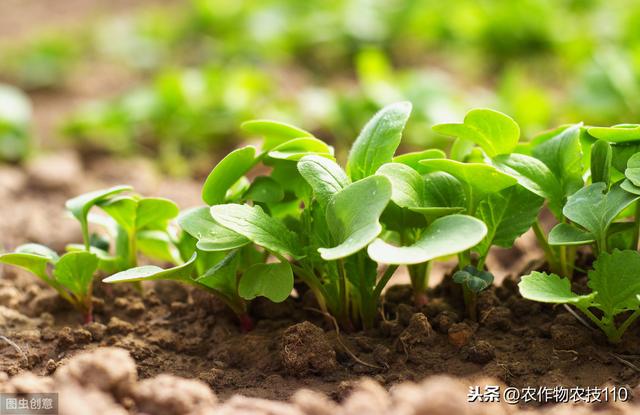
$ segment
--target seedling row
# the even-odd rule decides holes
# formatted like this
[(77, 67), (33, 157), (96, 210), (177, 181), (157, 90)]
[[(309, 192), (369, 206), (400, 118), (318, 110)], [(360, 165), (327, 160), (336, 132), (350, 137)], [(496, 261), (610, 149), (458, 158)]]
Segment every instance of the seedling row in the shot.
[[(333, 147), (301, 128), (269, 120), (248, 121), (241, 126), (248, 134), (264, 138), (260, 147), (246, 146), (232, 151), (215, 166), (202, 186), (202, 206), (181, 211), (172, 200), (140, 195), (127, 185), (82, 194), (68, 201), (66, 207), (79, 224), (84, 238), (61, 255), (42, 245), (26, 244), (0, 256), (1, 262), (26, 269), (47, 283), (91, 322), (92, 286), (103, 283), (131, 283), (141, 289), (141, 281), (175, 280), (209, 292), (221, 299), (236, 315), (244, 330), (253, 328), (248, 306), (258, 296), (277, 302), (285, 301), (300, 283), (313, 293), (320, 311), (335, 318), (345, 331), (377, 326), (384, 289), (401, 266), (407, 269), (417, 307), (430, 302), (427, 290), (434, 261), (456, 259), (450, 276), (463, 295), (467, 318), (477, 319), (477, 295), (492, 285), (494, 278), (486, 260), (493, 247), (510, 248), (518, 237), (531, 230), (545, 254), (545, 266), (521, 277), (520, 295), (532, 301), (570, 305), (604, 332), (610, 342), (618, 342), (640, 314), (640, 254), (637, 249), (640, 231), (640, 125), (624, 124), (611, 127), (592, 127), (581, 124), (565, 125), (522, 142), (519, 125), (509, 116), (489, 109), (472, 109), (461, 122), (435, 125), (434, 132), (454, 138), (449, 153), (436, 149), (396, 154), (413, 106), (406, 101), (387, 106), (373, 116), (353, 143), (344, 167), (337, 162)], [(587, 277), (588, 292), (572, 290), (573, 279)], [(593, 260), (586, 270), (578, 258), (578, 249), (590, 254)], [(138, 264), (142, 260), (167, 266)], [(552, 216), (552, 228), (542, 218)]]

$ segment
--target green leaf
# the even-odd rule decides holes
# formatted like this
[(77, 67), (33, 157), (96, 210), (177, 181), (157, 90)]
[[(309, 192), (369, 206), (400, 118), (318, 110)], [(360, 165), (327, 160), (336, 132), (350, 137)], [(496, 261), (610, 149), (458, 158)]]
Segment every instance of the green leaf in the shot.
[(603, 182), (609, 187), (610, 179), (612, 160), (612, 149), (610, 143), (600, 140), (594, 143), (591, 148), (591, 153), (590, 166), (592, 183)]
[(88, 240), (88, 224), (87, 217), (90, 210), (94, 205), (107, 200), (112, 196), (124, 192), (134, 190), (129, 186), (117, 186), (106, 189), (98, 190), (83, 194), (71, 199), (66, 202), (66, 207), (80, 223), (82, 228), (83, 237)]
[(47, 273), (47, 265), (54, 264), (60, 259), (55, 252), (44, 246), (36, 244), (26, 244), (17, 247), (15, 252), (11, 253), (7, 253), (0, 255), (0, 263), (16, 266), (32, 273), (43, 280), (48, 281), (49, 277)]
[(189, 260), (183, 264), (166, 270), (154, 265), (149, 265), (132, 268), (118, 273), (101, 280), (105, 283), (135, 282), (140, 281), (163, 280), (191, 281), (191, 274), (195, 265), (197, 254), (193, 254)]
[(231, 297), (237, 296), (237, 273), (240, 256), (237, 250), (233, 250), (227, 254), (224, 258), (206, 271), (202, 276), (198, 277), (195, 281), (197, 284), (219, 292)]
[(329, 158), (333, 158), (333, 148), (317, 138), (311, 137), (301, 137), (283, 143), (270, 150), (268, 154), (269, 157), (277, 159), (296, 161), (307, 155), (317, 155)]
[(610, 127), (592, 127), (588, 128), (588, 133), (594, 137), (612, 143), (625, 143), (635, 141), (640, 141), (640, 124), (620, 124)]
[(530, 274), (522, 277), (521, 281), (518, 285), (520, 293), (524, 298), (534, 301), (547, 303), (566, 304), (575, 304), (584, 307), (588, 306), (594, 299), (596, 292), (588, 295), (580, 295), (576, 294), (571, 291), (571, 282), (566, 278), (562, 278), (555, 274), (549, 274), (538, 272), (533, 272)]
[(119, 196), (103, 201), (100, 205), (101, 208), (122, 227), (128, 232), (132, 232), (135, 226), (137, 207), (138, 203), (136, 198), (131, 196)]
[(370, 176), (346, 187), (335, 195), (327, 205), (326, 214), (327, 225), (337, 246), (317, 249), (324, 260), (333, 260), (346, 257), (364, 248), (378, 236), (382, 229), (379, 219), (390, 199), (392, 194), (391, 185), (387, 178), (380, 176)]
[(516, 179), (502, 172), (490, 165), (478, 163), (464, 163), (452, 160), (444, 159), (434, 159), (420, 161), (430, 172), (436, 172), (440, 171), (448, 173), (456, 178), (465, 185), (468, 202), (471, 206), (476, 206), (477, 203), (489, 194), (496, 193), (517, 183)]
[(389, 264), (417, 264), (426, 262), (436, 258), (462, 252), (478, 244), (487, 234), (487, 228), (483, 222), (470, 216), (462, 215), (449, 215), (436, 220), (423, 231), (419, 239), (412, 246), (398, 247), (394, 246), (380, 239), (376, 239), (368, 248), (368, 254), (376, 262)]
[(169, 221), (177, 216), (179, 212), (177, 205), (169, 199), (161, 198), (145, 198), (126, 196), (119, 196), (99, 203), (99, 206), (121, 226), (129, 232), (147, 229), (165, 229)]
[(640, 196), (630, 194), (618, 186), (613, 186), (608, 193), (606, 183), (598, 182), (585, 187), (570, 196), (563, 210), (564, 215), (573, 222), (581, 226), (591, 233), (597, 241), (602, 241), (606, 234), (608, 228), (615, 218), (629, 205), (640, 198)]
[(244, 195), (244, 199), (262, 203), (275, 203), (283, 200), (285, 195), (282, 186), (275, 180), (267, 176), (259, 176), (254, 179), (247, 191)]
[(478, 245), (477, 249), (481, 257), (486, 255), (492, 245), (508, 248), (513, 246), (514, 240), (527, 231), (536, 219), (541, 208), (544, 200), (521, 186), (513, 186), (498, 193), (492, 194), (480, 203), (475, 215), (486, 224), (488, 229), (487, 237)]
[(216, 165), (207, 178), (203, 186), (202, 193), (202, 197), (205, 203), (209, 205), (214, 205), (224, 203), (227, 191), (253, 167), (256, 161), (256, 149), (252, 146), (247, 146), (231, 152)]
[(422, 174), (427, 173), (424, 168), (419, 162), (426, 159), (433, 159), (446, 158), (446, 154), (442, 150), (436, 149), (426, 149), (428, 150), (407, 153), (393, 157), (392, 162), (395, 163), (401, 163), (406, 165), (412, 168), (418, 172)]
[(238, 294), (246, 300), (250, 300), (259, 296), (263, 296), (276, 303), (284, 301), (290, 294), (293, 288), (294, 277), (291, 267), (286, 261), (282, 263), (256, 264), (248, 268), (241, 277), (238, 287)]
[(409, 209), (415, 212), (421, 213), (432, 219), (448, 214), (461, 212), (467, 204), (464, 188), (460, 181), (448, 173), (444, 172), (433, 172), (424, 175), (425, 183), (425, 198), (421, 207)]
[(42, 256), (49, 259), (49, 263), (55, 264), (59, 259), (59, 255), (54, 251), (48, 247), (40, 244), (32, 243), (29, 243), (18, 246), (15, 250), (16, 253), (31, 254)]
[(622, 251), (616, 250), (611, 254), (601, 253), (593, 265), (593, 270), (589, 272), (588, 286), (597, 294), (595, 301), (600, 309), (604, 311), (606, 315), (613, 315), (628, 310), (636, 310), (640, 304), (637, 298), (640, 289), (640, 252), (629, 250)]
[(461, 139), (470, 141), (481, 147), (489, 157), (494, 157), (500, 154), (508, 154), (514, 151), (518, 142), (520, 134), (520, 129), (517, 123), (510, 117), (500, 112), (489, 109), (473, 109), (466, 114), (463, 123), (453, 123), (434, 125), (433, 130), (440, 134), (453, 136)]
[(178, 218), (178, 223), (183, 230), (198, 240), (197, 248), (203, 251), (225, 251), (241, 247), (250, 243), (250, 240), (239, 234), (215, 222), (211, 215), (209, 207), (200, 207), (187, 210), (180, 214)]
[(572, 194), (583, 186), (582, 171), (582, 147), (580, 141), (580, 135), (581, 125), (578, 124), (564, 129), (532, 148), (533, 156), (545, 163), (559, 181), (566, 197)]
[(627, 167), (624, 172), (625, 176), (632, 184), (636, 186), (640, 186), (640, 153), (637, 153), (630, 157), (627, 163)]
[(297, 168), (302, 176), (312, 188), (316, 197), (322, 205), (326, 205), (332, 196), (350, 184), (350, 180), (342, 169), (333, 161), (323, 157), (311, 155), (303, 157), (297, 164)]
[(140, 252), (147, 257), (152, 259), (174, 263), (179, 263), (179, 254), (173, 244), (172, 240), (166, 232), (158, 230), (145, 230), (147, 231), (142, 231), (137, 234), (137, 247)]
[(568, 223), (560, 223), (551, 230), (548, 236), (548, 241), (549, 245), (582, 245), (594, 243), (595, 239), (594, 235)]
[(561, 210), (564, 203), (564, 192), (560, 183), (548, 167), (541, 161), (533, 157), (522, 154), (515, 153), (507, 155), (499, 155), (491, 160), (492, 164), (501, 171), (515, 178), (521, 186), (539, 196), (548, 200), (550, 208), (557, 217), (561, 217)]
[(264, 137), (264, 141), (262, 147), (264, 151), (268, 151), (290, 140), (305, 137), (312, 137), (312, 134), (295, 126), (276, 121), (268, 120), (253, 120), (242, 123), (241, 128), (245, 131), (251, 134)]
[(376, 175), (380, 175), (385, 177), (390, 180), (392, 191), (391, 200), (399, 206), (405, 208), (420, 207), (424, 205), (425, 198), (425, 179), (416, 171), (412, 168), (404, 164), (396, 163), (386, 163), (377, 170)]
[(93, 276), (97, 269), (99, 261), (95, 254), (88, 252), (70, 252), (60, 257), (55, 266), (53, 273), (56, 281), (78, 296), (82, 298), (86, 297), (88, 293), (91, 282), (92, 284)]
[(174, 202), (166, 198), (150, 197), (139, 199), (136, 214), (136, 229), (165, 229), (169, 221), (177, 217), (179, 213), (179, 208)]
[(403, 130), (411, 112), (412, 106), (410, 102), (401, 102), (386, 106), (370, 119), (360, 133), (353, 145), (349, 154), (347, 166), (347, 172), (353, 181), (359, 180), (374, 174), (381, 165), (392, 161), (393, 156), (400, 143)]
[(254, 206), (234, 204), (216, 205), (210, 208), (211, 216), (221, 225), (245, 237), (254, 243), (276, 253), (283, 255), (290, 255), (295, 258), (300, 258), (302, 255), (300, 249), (301, 245), (297, 235), (292, 232), (280, 221), (267, 215), (259, 206)]

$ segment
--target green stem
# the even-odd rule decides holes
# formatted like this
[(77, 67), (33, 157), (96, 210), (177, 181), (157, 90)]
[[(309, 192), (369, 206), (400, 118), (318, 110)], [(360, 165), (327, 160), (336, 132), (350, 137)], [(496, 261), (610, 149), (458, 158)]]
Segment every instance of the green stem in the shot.
[(633, 313), (621, 324), (619, 328), (616, 329), (616, 333), (614, 337), (608, 339), (614, 343), (618, 343), (621, 339), (622, 336), (629, 327), (640, 315), (640, 309), (638, 309)]
[(378, 281), (373, 292), (372, 297), (377, 300), (381, 295), (382, 291), (399, 266), (397, 265), (389, 265), (385, 270), (383, 274)]
[(562, 273), (561, 268), (558, 263), (558, 259), (555, 252), (549, 244), (546, 236), (538, 219), (533, 223), (532, 227), (537, 239), (539, 244), (543, 250), (552, 272)]
[(634, 218), (634, 229), (632, 243), (632, 249), (637, 251), (638, 247), (638, 242), (640, 238), (640, 201), (638, 201), (637, 203), (636, 201), (636, 206)]
[(349, 305), (347, 291), (347, 284), (345, 267), (343, 259), (339, 259), (338, 262), (339, 287), (340, 309), (340, 315), (342, 320), (344, 324), (348, 326), (348, 321)]

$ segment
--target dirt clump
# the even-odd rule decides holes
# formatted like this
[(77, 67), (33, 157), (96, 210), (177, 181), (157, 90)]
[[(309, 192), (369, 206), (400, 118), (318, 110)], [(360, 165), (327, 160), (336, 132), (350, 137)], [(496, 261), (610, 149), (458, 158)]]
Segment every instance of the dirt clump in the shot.
[(109, 393), (117, 397), (127, 396), (137, 379), (137, 371), (135, 362), (125, 350), (117, 348), (103, 347), (89, 353), (83, 353), (71, 359), (68, 363), (57, 370), (54, 376), (56, 382), (60, 384), (75, 383)]
[(207, 385), (201, 382), (177, 377), (171, 375), (163, 374), (153, 378), (144, 380), (138, 383), (134, 391), (134, 398), (138, 410), (147, 413), (157, 415), (185, 415), (193, 413), (200, 409), (215, 406), (217, 402), (216, 396), (212, 392)]
[(288, 374), (298, 376), (303, 376), (310, 373), (315, 374), (323, 374), (332, 372), (337, 369), (336, 353), (330, 342), (327, 339), (323, 330), (310, 322), (306, 321), (305, 322), (296, 324), (286, 329), (282, 336), (282, 342), (281, 355), (284, 367)]

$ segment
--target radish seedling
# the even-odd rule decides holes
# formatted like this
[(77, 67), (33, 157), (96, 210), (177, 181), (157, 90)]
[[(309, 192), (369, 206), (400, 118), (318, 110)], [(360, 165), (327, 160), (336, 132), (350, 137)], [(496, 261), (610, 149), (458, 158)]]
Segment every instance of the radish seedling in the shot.
[[(640, 252), (628, 250), (623, 251), (615, 250), (611, 253), (602, 252), (593, 265), (593, 270), (588, 272), (590, 294), (579, 295), (572, 291), (570, 281), (553, 274), (549, 275), (545, 273), (535, 272), (523, 277), (519, 285), (521, 296), (531, 300), (549, 303), (574, 305), (601, 329), (607, 336), (610, 342), (616, 343), (620, 341), (621, 337), (628, 328), (640, 315), (640, 279), (637, 274), (640, 267)], [(625, 316), (621, 324), (617, 323), (615, 317), (625, 312)], [(596, 316), (590, 309), (596, 309), (603, 313), (601, 317)]]
[(31, 272), (57, 291), (59, 295), (71, 304), (84, 315), (86, 323), (92, 321), (92, 284), (93, 276), (98, 267), (98, 259), (94, 254), (87, 252), (70, 252), (60, 256), (49, 248), (38, 244), (27, 244), (18, 247), (14, 252), (0, 255), (0, 262), (16, 266)]

